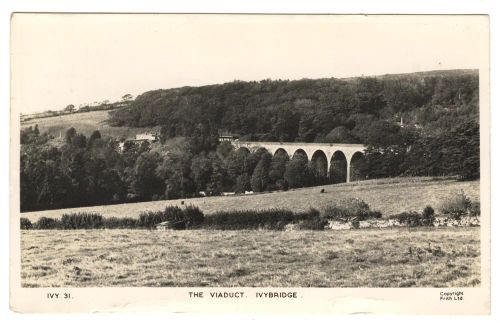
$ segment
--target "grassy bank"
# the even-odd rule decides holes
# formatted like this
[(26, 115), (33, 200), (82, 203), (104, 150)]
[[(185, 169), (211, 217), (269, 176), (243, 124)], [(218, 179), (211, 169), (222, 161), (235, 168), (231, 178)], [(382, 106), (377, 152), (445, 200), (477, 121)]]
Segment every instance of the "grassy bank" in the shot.
[(299, 231), (287, 232), (265, 231), (210, 231), (204, 230), (167, 232), (126, 230), (21, 231), (22, 283), (24, 287), (89, 286), (209, 286), (342, 287), (472, 287), (480, 284), (480, 228), (438, 228), (394, 229), (335, 231)]

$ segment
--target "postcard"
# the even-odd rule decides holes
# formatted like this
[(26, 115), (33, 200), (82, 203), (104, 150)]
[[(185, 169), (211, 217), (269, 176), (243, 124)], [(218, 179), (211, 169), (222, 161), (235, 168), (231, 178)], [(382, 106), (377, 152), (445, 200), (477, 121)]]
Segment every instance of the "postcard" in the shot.
[(264, 313), (341, 314), (364, 313), (389, 314), (490, 314), (490, 124), (489, 17), (485, 15), (341, 15), (14, 13), (11, 19), (11, 260), (11, 310), (24, 313), (107, 312)]

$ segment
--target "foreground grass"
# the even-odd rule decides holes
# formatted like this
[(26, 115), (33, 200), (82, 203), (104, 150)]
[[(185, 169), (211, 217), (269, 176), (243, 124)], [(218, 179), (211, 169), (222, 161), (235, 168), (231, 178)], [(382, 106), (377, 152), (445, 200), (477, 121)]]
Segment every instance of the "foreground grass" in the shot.
[(242, 286), (251, 287), (433, 287), (457, 287), (476, 286), (480, 284), (480, 228), (419, 228), (415, 229), (391, 229), (336, 231), (208, 231), (204, 230), (186, 231), (110, 230), (48, 231), (22, 231), (21, 237), (22, 255), (22, 286), (27, 287), (55, 287), (66, 286), (79, 287), (102, 286), (199, 286), (226, 287)]
[[(41, 216), (59, 218), (63, 213), (78, 212), (97, 212), (106, 217), (137, 217), (140, 212), (149, 210), (154, 211), (162, 210), (169, 205), (181, 206), (181, 202), (198, 206), (206, 215), (221, 210), (239, 210), (281, 208), (291, 209), (297, 212), (306, 211), (312, 207), (320, 209), (332, 202), (354, 197), (362, 199), (370, 205), (371, 209), (380, 211), (384, 216), (409, 211), (421, 211), (425, 206), (430, 205), (436, 209), (448, 196), (461, 190), (474, 201), (479, 201), (479, 181), (463, 182), (452, 180), (433, 180), (429, 178), (398, 178), (390, 179), (364, 181), (346, 184), (320, 186), (287, 191), (244, 196), (228, 196), (161, 201), (77, 208), (23, 213), (22, 216), (27, 218), (34, 222)], [(321, 189), (325, 189), (325, 193), (320, 193)]]

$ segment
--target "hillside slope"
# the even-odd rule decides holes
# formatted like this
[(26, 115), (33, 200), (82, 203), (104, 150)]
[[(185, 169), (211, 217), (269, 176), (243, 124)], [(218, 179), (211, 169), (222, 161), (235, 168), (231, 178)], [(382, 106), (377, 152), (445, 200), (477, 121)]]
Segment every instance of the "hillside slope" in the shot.
[[(32, 222), (42, 216), (59, 218), (64, 213), (83, 211), (90, 212), (97, 212), (107, 217), (133, 217), (138, 216), (140, 212), (162, 210), (169, 205), (194, 204), (207, 214), (222, 210), (267, 209), (272, 208), (286, 208), (295, 211), (305, 211), (312, 207), (320, 209), (332, 202), (347, 198), (360, 198), (369, 204), (372, 209), (381, 211), (385, 216), (406, 211), (421, 211), (425, 206), (429, 205), (437, 209), (442, 201), (452, 194), (461, 190), (474, 201), (479, 201), (479, 181), (463, 182), (452, 180), (434, 180), (427, 178), (410, 178), (402, 179), (373, 180), (346, 184), (323, 186), (291, 190), (283, 192), (268, 193), (253, 195), (210, 197), (113, 205), (22, 213), (22, 217), (28, 217)], [(320, 193), (321, 189), (325, 189), (325, 193)]]
[(107, 121), (110, 111), (93, 111), (89, 112), (69, 114), (60, 116), (32, 119), (21, 123), (21, 128), (38, 125), (40, 132), (42, 133), (46, 132), (56, 138), (60, 136), (64, 137), (65, 131), (71, 127), (73, 127), (79, 132), (89, 137), (94, 130), (99, 130), (103, 136), (111, 136), (117, 138), (123, 137), (128, 138), (134, 137), (137, 134), (153, 130), (155, 127), (144, 127), (140, 128), (128, 127), (111, 127)]
[(427, 132), (447, 131), (460, 120), (477, 120), (479, 77), (477, 70), (450, 70), (339, 79), (334, 78), (290, 80), (234, 81), (229, 83), (148, 91), (138, 96), (129, 107), (110, 113), (110, 123), (119, 126), (162, 126), (165, 137), (188, 136), (197, 128), (204, 129), (208, 133), (224, 130), (244, 136), (244, 140), (275, 141), (330, 142), (329, 134), (340, 127), (350, 134), (339, 139), (366, 143), (369, 138), (368, 130), (376, 127), (377, 122), (384, 121), (396, 124), (402, 117), (406, 125), (415, 125)]

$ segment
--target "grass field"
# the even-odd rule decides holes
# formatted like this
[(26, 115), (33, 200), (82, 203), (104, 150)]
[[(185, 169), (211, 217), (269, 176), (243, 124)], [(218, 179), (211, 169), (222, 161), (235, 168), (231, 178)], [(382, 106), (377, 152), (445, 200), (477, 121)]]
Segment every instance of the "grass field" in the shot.
[[(98, 212), (104, 216), (129, 217), (138, 216), (141, 211), (150, 210), (162, 210), (168, 205), (181, 205), (181, 203), (197, 205), (206, 215), (221, 210), (263, 209), (272, 208), (285, 208), (295, 211), (305, 211), (312, 207), (319, 209), (332, 202), (351, 197), (361, 198), (370, 205), (371, 209), (381, 211), (386, 216), (406, 211), (421, 211), (426, 205), (430, 205), (436, 209), (445, 198), (451, 194), (462, 190), (474, 201), (479, 201), (479, 181), (467, 182), (460, 182), (453, 180), (433, 180), (429, 178), (409, 178), (405, 179), (396, 179), (374, 180), (345, 184), (316, 187), (292, 190), (285, 192), (280, 192), (241, 196), (229, 196), (148, 202), (91, 207), (23, 213), (22, 216), (34, 221), (42, 216), (59, 218), (63, 213), (82, 211)], [(319, 193), (323, 187), (326, 193)]]
[(374, 230), (327, 231), (208, 231), (204, 230), (180, 231), (119, 230), (63, 231), (25, 231), (21, 232), (22, 262), (22, 286), (27, 287), (39, 287), (140, 286), (199, 286), (228, 287), (235, 286), (258, 287), (270, 286), (277, 287), (471, 287), (480, 285), (480, 228), (459, 228), (378, 229)]
[(108, 111), (93, 111), (89, 112), (69, 114), (60, 116), (36, 119), (29, 120), (25, 122), (21, 123), (21, 128), (38, 125), (39, 129), (41, 133), (47, 132), (57, 138), (61, 133), (63, 137), (66, 130), (73, 127), (80, 133), (90, 136), (93, 131), (99, 130), (103, 136), (112, 136), (116, 138), (132, 138), (137, 134), (152, 130), (153, 128), (110, 127), (106, 121), (108, 118)]

